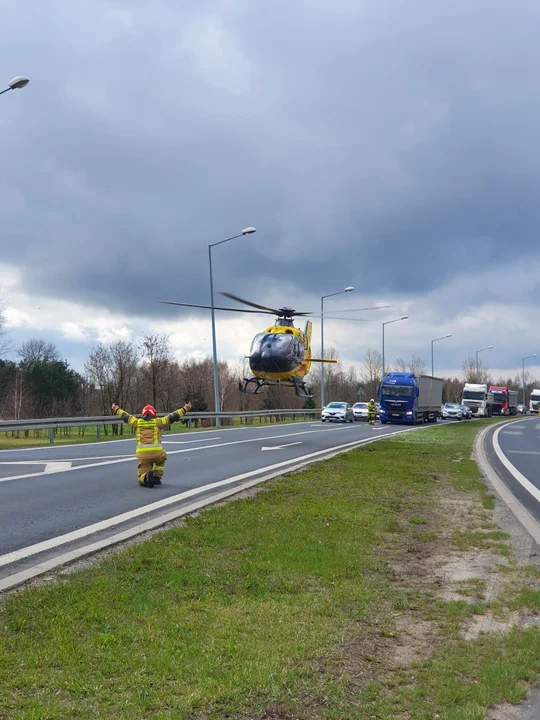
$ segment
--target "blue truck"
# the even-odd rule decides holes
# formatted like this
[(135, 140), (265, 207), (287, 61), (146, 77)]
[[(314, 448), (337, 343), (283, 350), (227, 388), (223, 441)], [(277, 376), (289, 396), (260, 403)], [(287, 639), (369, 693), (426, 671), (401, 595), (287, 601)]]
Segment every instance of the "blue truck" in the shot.
[(381, 384), (377, 389), (377, 394), (380, 398), (380, 419), (382, 424), (391, 423), (399, 423), (412, 424), (429, 422), (436, 423), (441, 413), (443, 383), (443, 379), (423, 375), (417, 376), (413, 373), (399, 372), (389, 372), (384, 377)]

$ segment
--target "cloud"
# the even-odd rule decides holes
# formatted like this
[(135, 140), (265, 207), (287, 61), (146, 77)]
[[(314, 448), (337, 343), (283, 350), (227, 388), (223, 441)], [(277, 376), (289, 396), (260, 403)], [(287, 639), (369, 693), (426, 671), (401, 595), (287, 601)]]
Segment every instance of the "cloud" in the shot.
[[(348, 284), (357, 286), (368, 304), (386, 301), (411, 313), (411, 322), (393, 327), (389, 342), (400, 339), (404, 349), (425, 347), (442, 326), (462, 337), (437, 351), (455, 368), (475, 337), (499, 346), (507, 366), (523, 352), (510, 345), (534, 345), (540, 211), (536, 196), (540, 164), (535, 148), (540, 107), (534, 73), (540, 54), (536, 36), (540, 7), (531, 0), (512, 5), (476, 0), (467, 4), (348, 0), (335, 7), (322, 2), (269, 3), (228, 0), (173, 1), (99, 0), (86, 6), (54, 0), (36, 11), (30, 0), (7, 0), (3, 9), (4, 49), (14, 69), (31, 77), (29, 88), (1, 96), (0, 130), (5, 138), (0, 192), (4, 202), (2, 257), (14, 276), (0, 274), (0, 282), (11, 295), (10, 326), (62, 331), (70, 342), (136, 336), (139, 327), (176, 327), (179, 353), (206, 353), (209, 321), (205, 315), (167, 312), (158, 299), (208, 302), (207, 246), (254, 224), (259, 232), (215, 249), (215, 286), (260, 301), (317, 310), (320, 295)], [(244, 353), (257, 322), (230, 317), (219, 320), (223, 352)], [(328, 329), (356, 363), (366, 346), (377, 344), (380, 328), (375, 321), (361, 330)]]

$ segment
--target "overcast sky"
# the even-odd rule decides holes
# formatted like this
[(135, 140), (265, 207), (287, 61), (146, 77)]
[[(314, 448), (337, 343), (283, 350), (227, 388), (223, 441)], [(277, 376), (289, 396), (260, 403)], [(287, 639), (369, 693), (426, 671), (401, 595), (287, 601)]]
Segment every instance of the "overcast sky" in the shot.
[[(367, 347), (380, 347), (381, 321), (409, 313), (410, 319), (387, 328), (387, 357), (419, 355), (430, 361), (430, 339), (452, 332), (453, 338), (437, 345), (437, 371), (459, 372), (462, 360), (488, 344), (496, 347), (482, 356), (493, 371), (518, 371), (522, 356), (538, 351), (540, 182), (538, 73), (540, 5), (532, 0), (513, 2), (429, 0), (344, 0), (330, 4), (316, 0), (185, 0), (96, 0), (89, 2), (5, 0), (2, 11), (1, 65), (4, 81), (22, 73), (31, 79), (27, 88), (0, 96), (2, 230), (0, 280), (9, 300), (8, 319), (15, 343), (32, 336), (51, 338), (79, 370), (92, 344), (153, 329), (170, 332), (179, 357), (211, 353), (209, 314), (160, 305), (157, 300), (209, 302), (207, 246), (253, 225), (258, 233), (215, 249), (215, 286), (259, 302), (317, 312), (321, 296), (354, 284), (357, 291), (328, 301), (328, 310), (391, 303), (392, 310), (356, 314), (370, 323), (327, 322), (324, 343), (337, 347), (344, 361), (360, 363)], [(218, 334), (220, 356), (234, 361), (247, 352), (252, 335), (268, 322), (263, 316), (219, 315)]]

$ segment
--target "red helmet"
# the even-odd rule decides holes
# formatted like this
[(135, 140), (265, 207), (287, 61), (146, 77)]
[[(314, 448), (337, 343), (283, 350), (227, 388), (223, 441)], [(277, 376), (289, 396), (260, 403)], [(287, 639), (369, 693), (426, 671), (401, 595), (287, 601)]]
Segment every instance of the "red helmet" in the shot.
[(152, 416), (150, 417), (156, 418), (156, 412), (155, 408), (151, 405), (147, 405), (143, 408), (142, 413), (142, 417), (148, 416)]

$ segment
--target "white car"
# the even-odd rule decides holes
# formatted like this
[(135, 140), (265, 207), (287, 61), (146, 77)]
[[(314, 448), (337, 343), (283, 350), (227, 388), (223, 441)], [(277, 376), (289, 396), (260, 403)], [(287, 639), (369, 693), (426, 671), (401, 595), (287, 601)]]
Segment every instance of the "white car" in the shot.
[(367, 410), (368, 403), (362, 402), (356, 402), (352, 407), (355, 421), (368, 421), (368, 408)]
[(442, 406), (442, 419), (453, 419), (462, 420), (464, 416), (464, 412), (461, 405), (451, 403), (447, 403)]
[(354, 422), (354, 415), (351, 406), (345, 402), (331, 402), (322, 410), (321, 417), (322, 423), (327, 421), (332, 422), (336, 421), (341, 422)]

